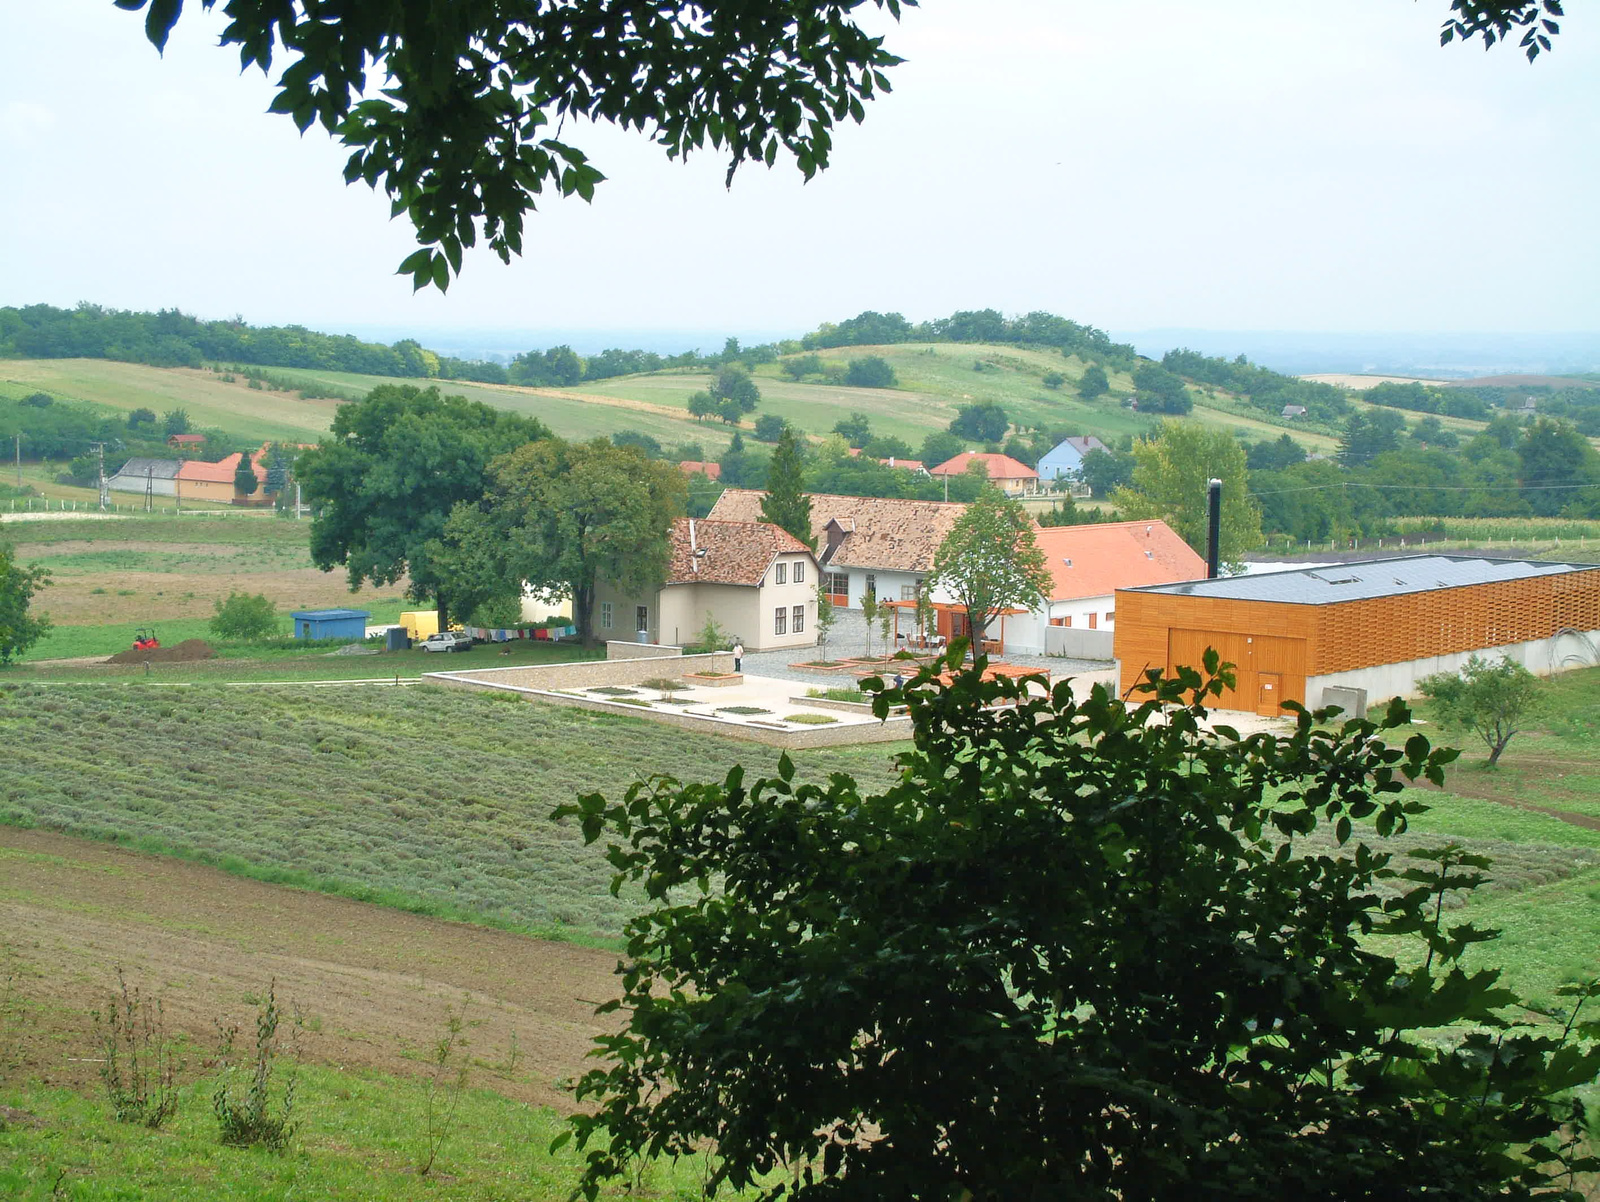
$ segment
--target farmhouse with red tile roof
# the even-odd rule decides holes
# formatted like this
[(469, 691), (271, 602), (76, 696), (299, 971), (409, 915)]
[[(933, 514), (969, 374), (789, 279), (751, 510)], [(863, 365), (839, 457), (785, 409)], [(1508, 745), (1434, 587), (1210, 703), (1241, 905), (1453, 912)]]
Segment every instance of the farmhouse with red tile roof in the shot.
[(1005, 492), (1030, 494), (1038, 491), (1040, 480), (1038, 471), (1007, 455), (995, 453), (964, 452), (941, 464), (928, 470), (933, 477), (965, 475), (974, 463), (981, 464), (987, 473), (987, 478)]
[(780, 528), (763, 522), (678, 518), (669, 531), (670, 555), (666, 581), (660, 589), (638, 594), (601, 581), (596, 587), (595, 632), (603, 640), (634, 640), (677, 646), (694, 641), (710, 616), (729, 636), (741, 639), (748, 651), (815, 646), (817, 560), (807, 546)]

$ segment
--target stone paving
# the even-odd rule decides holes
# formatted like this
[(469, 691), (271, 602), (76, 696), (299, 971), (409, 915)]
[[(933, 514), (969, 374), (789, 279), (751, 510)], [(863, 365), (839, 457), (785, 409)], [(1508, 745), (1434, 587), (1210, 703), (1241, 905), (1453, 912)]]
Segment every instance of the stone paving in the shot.
[[(792, 669), (788, 665), (814, 658), (825, 658), (821, 647), (746, 653), (743, 669), (749, 673), (827, 687), (830, 681), (846, 687), (850, 678), (848, 673), (821, 673)], [(858, 610), (836, 610), (836, 619), (827, 639), (826, 658), (831, 659), (865, 654), (867, 647), (867, 624)], [(1003, 657), (1006, 663), (1048, 671), (1054, 679), (1083, 674), (1109, 671), (1113, 665), (1106, 661), (1008, 654)], [(873, 654), (881, 653), (885, 644), (876, 629), (870, 638)]]

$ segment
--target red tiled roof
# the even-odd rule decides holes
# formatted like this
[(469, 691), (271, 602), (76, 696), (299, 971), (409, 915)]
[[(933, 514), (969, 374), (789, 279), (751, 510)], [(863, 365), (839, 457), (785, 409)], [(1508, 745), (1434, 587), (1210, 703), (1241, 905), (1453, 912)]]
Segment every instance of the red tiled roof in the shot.
[(794, 553), (811, 555), (809, 548), (780, 527), (762, 522), (679, 518), (674, 521), (670, 533), (670, 556), (667, 583), (699, 583), (760, 585), (776, 555)]
[[(176, 478), (181, 481), (189, 481), (233, 484), (242, 457), (241, 453), (234, 453), (215, 463), (196, 460), (185, 461), (179, 468)], [(258, 481), (264, 481), (266, 473), (257, 456), (252, 459), (252, 467)]]
[(963, 452), (952, 459), (929, 470), (933, 476), (964, 475), (973, 462), (983, 463), (990, 480), (1038, 479), (1037, 471), (1007, 455), (994, 453)]
[(169, 436), (167, 441), (169, 445), (197, 444), (204, 443), (206, 439), (205, 435), (195, 434), (176, 434)]
[[(961, 503), (810, 493), (812, 532), (830, 566), (925, 573), (930, 571), (935, 551), (968, 506)], [(709, 512), (713, 519), (752, 521), (759, 520), (763, 491), (727, 488)], [(826, 555), (830, 523), (838, 523), (832, 555)]]
[(702, 473), (712, 480), (720, 480), (721, 472), (720, 464), (714, 461), (682, 461), (677, 465), (681, 471), (687, 475)]
[(1045, 553), (1052, 582), (1049, 600), (1058, 601), (1110, 595), (1118, 589), (1205, 579), (1206, 562), (1162, 520), (1155, 520), (1061, 527), (1042, 527), (1035, 532), (1038, 545)]

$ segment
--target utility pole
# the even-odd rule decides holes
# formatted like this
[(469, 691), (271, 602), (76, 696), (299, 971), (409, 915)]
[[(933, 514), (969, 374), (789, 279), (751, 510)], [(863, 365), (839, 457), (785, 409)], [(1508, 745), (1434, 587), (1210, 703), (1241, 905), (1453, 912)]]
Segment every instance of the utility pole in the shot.
[(20, 451), (20, 441), (21, 435), (19, 431), (16, 435), (15, 453), (16, 457), (15, 461), (16, 465), (17, 485), (20, 490), (23, 485)]
[(301, 486), (297, 480), (295, 485), (296, 491), (295, 514), (295, 521), (301, 520), (302, 507)]
[(145, 512), (153, 512), (153, 467), (147, 466), (147, 481), (145, 493)]
[(90, 444), (98, 456), (98, 478), (99, 510), (103, 513), (108, 507), (108, 484), (104, 469), (105, 462), (104, 457), (105, 446), (103, 442)]

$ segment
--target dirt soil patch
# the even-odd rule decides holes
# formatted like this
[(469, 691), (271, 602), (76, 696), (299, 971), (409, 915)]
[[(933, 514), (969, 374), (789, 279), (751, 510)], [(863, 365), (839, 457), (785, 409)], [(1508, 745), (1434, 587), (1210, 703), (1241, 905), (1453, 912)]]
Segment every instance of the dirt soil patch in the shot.
[[(26, 1029), (24, 1073), (54, 1084), (85, 1087), (97, 1081), (92, 1009), (103, 1008), (118, 965), (144, 992), (162, 995), (169, 1026), (190, 1036), (201, 1056), (214, 1045), (218, 1018), (250, 1030), (256, 999), (275, 978), (279, 1002), (298, 1001), (308, 1020), (303, 1050), (310, 1061), (420, 1076), (428, 1044), (438, 1039), (449, 1007), (468, 999), (475, 1084), (523, 1101), (572, 1110), (572, 1100), (557, 1084), (582, 1073), (593, 1038), (604, 1029), (592, 1010), (616, 993), (616, 954), (407, 914), (373, 905), (236, 878), (207, 867), (46, 832), (0, 827), (0, 929), (24, 973), (24, 989), (39, 1020)], [(519, 1056), (509, 1068), (513, 1031)]]
[(213, 658), (215, 653), (204, 640), (188, 639), (175, 645), (144, 649), (131, 648), (110, 657), (106, 662), (116, 664), (135, 664), (147, 662), (191, 662)]

